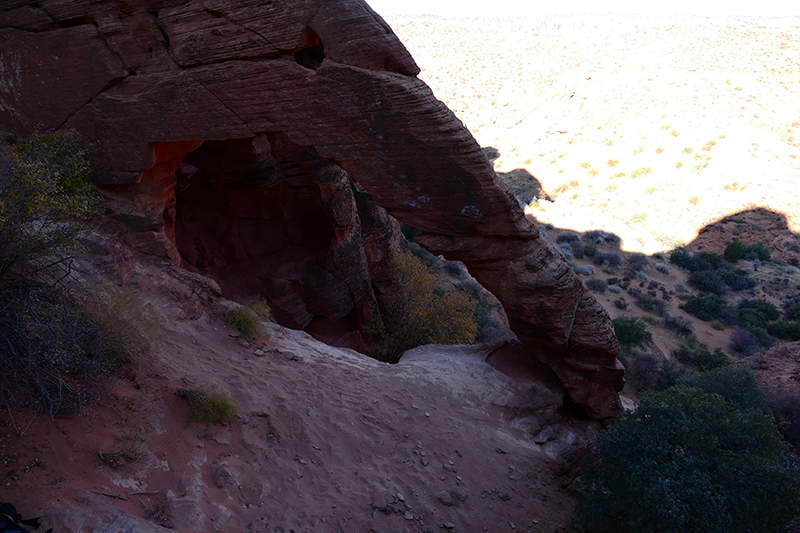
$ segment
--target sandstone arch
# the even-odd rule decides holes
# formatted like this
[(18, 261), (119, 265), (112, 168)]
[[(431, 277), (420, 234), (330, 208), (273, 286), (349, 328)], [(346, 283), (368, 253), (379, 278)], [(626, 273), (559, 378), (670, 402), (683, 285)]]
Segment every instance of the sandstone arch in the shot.
[[(305, 288), (274, 288), (286, 291), (286, 316), (308, 328), (318, 318), (357, 320), (360, 306), (374, 296), (373, 285), (381, 283), (381, 266), (373, 260), (393, 244), (395, 224), (386, 213), (421, 232), (416, 239), (434, 253), (465, 262), (471, 273), (500, 299), (520, 340), (557, 373), (574, 400), (595, 418), (616, 412), (623, 374), (616, 357), (618, 348), (608, 316), (573, 274), (559, 252), (541, 240), (464, 126), (416, 76), (418, 67), (386, 23), (361, 0), (264, 2), (260, 0), (141, 0), (117, 1), (16, 0), (0, 5), (0, 66), (7, 74), (0, 89), (0, 129), (27, 133), (37, 124), (75, 129), (86, 138), (97, 140), (92, 153), (114, 217), (128, 225), (140, 250), (174, 264), (206, 271), (218, 251), (191, 249), (195, 238), (224, 247), (213, 233), (191, 226), (187, 209), (203, 211), (209, 225), (222, 218), (213, 193), (199, 194), (197, 184), (222, 184), (217, 201), (252, 200), (253, 195), (235, 189), (279, 187), (261, 195), (265, 212), (296, 206), (305, 216), (328, 220), (334, 225), (310, 247), (319, 249), (311, 263), (330, 292), (323, 305), (303, 295)], [(314, 233), (296, 218), (294, 227), (284, 219), (286, 232), (297, 231), (299, 242)], [(331, 197), (344, 198), (352, 217), (324, 206)], [(256, 253), (274, 253), (267, 245), (230, 252), (229, 259)], [(345, 241), (344, 256), (321, 251), (324, 243)], [(289, 204), (273, 203), (273, 194), (283, 194)], [(358, 268), (341, 268), (351, 260)]]

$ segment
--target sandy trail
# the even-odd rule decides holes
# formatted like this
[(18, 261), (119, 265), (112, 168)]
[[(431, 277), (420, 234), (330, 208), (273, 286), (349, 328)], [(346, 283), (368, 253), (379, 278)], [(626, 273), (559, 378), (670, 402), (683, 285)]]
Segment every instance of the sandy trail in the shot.
[[(485, 349), (453, 347), (419, 350), (397, 365), (386, 365), (351, 351), (327, 347), (305, 334), (273, 326), (273, 339), (247, 348), (228, 334), (232, 331), (221, 322), (171, 322), (157, 332), (153, 356), (139, 362), (136, 381), (119, 381), (105, 403), (76, 418), (37, 421), (22, 438), (8, 436), (2, 451), (12, 459), (14, 486), (1, 491), (4, 502), (25, 489), (29, 496), (19, 510), (27, 515), (56, 506), (47, 519), (61, 531), (76, 531), (91, 519), (75, 509), (100, 509), (109, 504), (158, 524), (171, 524), (176, 531), (434, 531), (451, 524), (455, 531), (496, 531), (510, 522), (524, 531), (558, 531), (567, 525), (574, 497), (565, 487), (571, 477), (561, 475), (563, 462), (555, 461), (565, 442), (578, 443), (588, 429), (573, 427), (558, 415), (514, 415), (519, 399), (510, 380), (484, 363)], [(208, 427), (189, 418), (188, 404), (175, 393), (194, 384), (227, 389), (240, 407), (240, 415), (231, 425)], [(116, 440), (134, 430), (143, 432), (147, 449), (138, 463), (113, 469), (98, 459), (98, 451), (114, 449)], [(23, 471), (19, 468), (36, 458), (42, 465)], [(532, 438), (544, 431), (553, 434), (538, 444)], [(95, 493), (127, 497), (126, 501)]]

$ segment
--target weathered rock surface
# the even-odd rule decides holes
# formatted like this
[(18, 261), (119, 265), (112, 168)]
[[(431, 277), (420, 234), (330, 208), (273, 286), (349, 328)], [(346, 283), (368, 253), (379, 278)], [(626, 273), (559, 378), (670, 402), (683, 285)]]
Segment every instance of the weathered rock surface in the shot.
[(336, 343), (359, 347), (362, 341), (356, 332), (387, 276), (387, 249), (402, 245), (396, 223), (381, 210), (421, 233), (416, 239), (433, 253), (465, 262), (471, 273), (503, 302), (517, 337), (555, 371), (574, 400), (597, 418), (615, 413), (623, 373), (616, 359), (618, 348), (607, 314), (585, 289), (556, 249), (542, 241), (465, 127), (416, 76), (419, 69), (386, 23), (361, 0), (266, 2), (259, 0), (131, 0), (123, 4), (114, 1), (14, 0), (0, 4), (0, 129), (26, 134), (38, 126), (72, 128), (94, 142), (92, 150), (99, 182), (110, 199), (111, 217), (130, 228), (124, 239), (142, 254), (213, 277), (228, 296), (265, 294), (283, 323), (304, 328)]

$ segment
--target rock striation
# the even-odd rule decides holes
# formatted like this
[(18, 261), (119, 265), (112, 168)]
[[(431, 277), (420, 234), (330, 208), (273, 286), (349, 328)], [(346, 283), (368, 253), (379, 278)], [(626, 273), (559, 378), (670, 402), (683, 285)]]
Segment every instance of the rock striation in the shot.
[(558, 375), (573, 400), (596, 418), (615, 414), (624, 373), (616, 358), (618, 347), (608, 316), (572, 272), (560, 252), (541, 239), (465, 127), (416, 75), (420, 70), (389, 27), (363, 0), (269, 2), (262, 0), (9, 0), (0, 5), (0, 129), (27, 134), (38, 126), (73, 129), (89, 140), (100, 187), (109, 199), (110, 217), (128, 228), (124, 238), (137, 250), (157, 260), (212, 277), (227, 297), (266, 296), (282, 324), (305, 329), (341, 345), (359, 347), (363, 342), (358, 332), (390, 278), (387, 250), (404, 245), (396, 219), (420, 233), (415, 239), (433, 253), (464, 262), (472, 275), (500, 299), (520, 340)]

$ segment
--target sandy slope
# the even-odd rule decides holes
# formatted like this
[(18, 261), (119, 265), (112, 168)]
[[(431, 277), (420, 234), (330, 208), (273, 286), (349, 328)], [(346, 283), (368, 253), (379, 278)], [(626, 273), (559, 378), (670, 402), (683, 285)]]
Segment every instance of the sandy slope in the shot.
[(537, 177), (556, 202), (532, 211), (537, 218), (561, 227), (583, 230), (602, 228), (622, 235), (625, 249), (653, 252), (690, 240), (702, 226), (742, 207), (756, 205), (786, 213), (795, 230), (800, 226), (800, 200), (795, 187), (800, 173), (800, 49), (800, 25), (795, 18), (769, 27), (746, 26), (731, 20), (729, 25), (667, 19), (662, 23), (632, 21), (595, 25), (585, 23), (569, 32), (507, 24), (460, 24), (433, 19), (408, 25), (409, 18), (398, 18), (393, 27), (423, 70), (420, 76), (464, 122), (482, 146), (494, 146), (502, 154), (495, 167), (501, 172), (523, 167)]
[[(446, 525), (456, 531), (499, 531), (515, 527), (522, 531), (557, 531), (566, 526), (574, 497), (564, 486), (572, 479), (562, 471), (577, 459), (575, 446), (592, 425), (572, 426), (558, 415), (517, 417), (512, 406), (519, 403), (510, 380), (484, 363), (482, 349), (462, 348), (423, 349), (409, 353), (399, 365), (386, 365), (351, 351), (330, 348), (301, 333), (273, 326), (272, 340), (245, 348), (221, 321), (171, 322), (155, 333), (154, 354), (138, 362), (137, 379), (118, 381), (111, 394), (80, 416), (53, 420), (21, 414), (2, 418), (19, 432), (4, 431), (0, 452), (4, 459), (0, 500), (15, 502), (24, 516), (49, 511), (46, 526), (68, 533), (96, 520), (78, 509), (95, 509), (98, 516), (108, 516), (107, 504), (179, 531), (341, 531), (354, 532), (437, 531)], [(188, 405), (175, 394), (178, 389), (196, 384), (228, 389), (242, 410), (231, 425), (209, 427), (189, 419)], [(119, 438), (141, 429), (147, 449), (138, 463), (112, 469), (98, 458), (98, 452), (116, 449)], [(260, 357), (253, 352), (260, 348), (267, 354)], [(533, 442), (542, 431), (550, 435)]]

